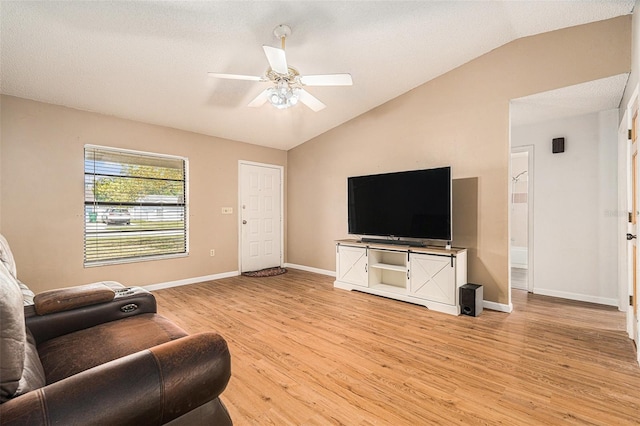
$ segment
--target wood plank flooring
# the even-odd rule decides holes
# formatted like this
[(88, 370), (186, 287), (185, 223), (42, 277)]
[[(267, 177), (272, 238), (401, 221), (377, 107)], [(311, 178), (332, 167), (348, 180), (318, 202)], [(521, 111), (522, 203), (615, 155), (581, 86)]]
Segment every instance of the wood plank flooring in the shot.
[(232, 378), (222, 397), (236, 425), (427, 425), (431, 424), (502, 425), (615, 425), (640, 424), (640, 368), (636, 362), (634, 345), (624, 332), (625, 316), (615, 308), (532, 295), (514, 289), (514, 313), (508, 314), (486, 310), (478, 317), (456, 317), (431, 311), (423, 307), (366, 294), (334, 289), (332, 277), (290, 269), (285, 275), (267, 278), (233, 277), (205, 283), (155, 291), (160, 312), (190, 332), (217, 330), (228, 342), (232, 356)]

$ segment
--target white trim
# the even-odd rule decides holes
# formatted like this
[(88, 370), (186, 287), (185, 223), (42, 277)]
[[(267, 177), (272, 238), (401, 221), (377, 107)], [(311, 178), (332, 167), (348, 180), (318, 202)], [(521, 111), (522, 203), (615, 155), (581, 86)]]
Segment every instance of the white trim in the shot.
[[(534, 165), (534, 159), (535, 149), (534, 145), (524, 145), (511, 148), (511, 154), (527, 152), (528, 163), (527, 168), (528, 177), (527, 202), (528, 206), (527, 221), (528, 226), (527, 233), (527, 289), (530, 293), (534, 291), (534, 178), (535, 174)], [(509, 210), (509, 242), (511, 237), (511, 210)], [(509, 274), (509, 283), (511, 288), (511, 278)], [(510, 199), (511, 201), (511, 185), (510, 187)], [(511, 255), (509, 258), (511, 268)], [(509, 174), (511, 175), (511, 163)]]
[[(626, 109), (628, 110), (632, 109), (634, 101), (635, 101), (639, 94), (640, 89), (640, 85), (637, 84), (632, 93), (627, 104)], [(629, 117), (629, 124), (631, 123), (632, 117)]]
[[(626, 117), (627, 131), (633, 128), (633, 106), (638, 100), (640, 86), (637, 83), (628, 101), (621, 125), (625, 122), (624, 118)], [(634, 328), (636, 328), (640, 331), (640, 325), (636, 324), (634, 327), (634, 322), (636, 318), (632, 305), (629, 305), (626, 311), (626, 318), (627, 332), (630, 339), (637, 343), (637, 336), (634, 336)], [(627, 281), (625, 284), (627, 289), (626, 294), (620, 294), (626, 299), (620, 301), (620, 305), (628, 305), (629, 295), (633, 294), (633, 280), (631, 274), (632, 265), (627, 260)], [(631, 150), (632, 148), (632, 142), (627, 137), (627, 143), (629, 148), (628, 157), (625, 162), (628, 168), (628, 173), (631, 174), (632, 166), (629, 166), (632, 158)], [(628, 181), (626, 196), (633, 195), (632, 186)], [(627, 259), (632, 256), (631, 248), (627, 245)], [(636, 350), (636, 355), (637, 361), (640, 365), (640, 350)], [(627, 212), (631, 209), (629, 205), (624, 211)], [(627, 199), (627, 203), (632, 200)], [(637, 262), (637, 258), (632, 260)], [(618, 261), (623, 262), (620, 258)]]
[(95, 149), (100, 149), (117, 153), (122, 152), (139, 155), (155, 156), (157, 157), (171, 159), (178, 159), (188, 161), (188, 157), (180, 156), (181, 155), (167, 154), (148, 151), (133, 150), (129, 149), (110, 146), (99, 145), (91, 144), (84, 144), (85, 150), (87, 147)]
[(136, 263), (150, 261), (154, 261), (178, 258), (188, 257), (190, 253), (186, 252), (187, 253), (181, 253), (165, 254), (149, 256), (128, 258), (109, 260), (99, 261), (95, 261), (88, 263), (84, 263), (84, 268), (89, 268), (113, 265), (132, 263)]
[(285, 178), (284, 173), (284, 166), (272, 164), (256, 162), (245, 160), (238, 160), (238, 179), (237, 183), (238, 203), (237, 207), (238, 213), (237, 217), (238, 221), (238, 271), (242, 271), (242, 195), (241, 191), (242, 187), (241, 178), (241, 173), (242, 165), (256, 166), (261, 167), (276, 169), (280, 170), (280, 253), (280, 265), (283, 265), (284, 261), (284, 189), (284, 182)]
[(284, 266), (285, 267), (296, 269), (309, 272), (325, 275), (333, 277), (336, 277), (336, 272), (334, 271), (326, 270), (307, 266), (288, 263), (285, 263)]
[[(511, 267), (523, 269), (528, 269), (528, 247), (524, 247), (514, 246), (512, 243), (511, 248)], [(524, 288), (525, 291), (529, 288)]]
[[(130, 154), (142, 157), (153, 157), (161, 159), (174, 160), (182, 161), (184, 182), (184, 221), (185, 243), (185, 251), (146, 256), (142, 255), (126, 258), (120, 258), (89, 261), (86, 260), (86, 252), (83, 258), (83, 267), (88, 268), (148, 261), (162, 260), (180, 257), (188, 257), (190, 252), (190, 242), (189, 229), (190, 225), (189, 178), (189, 158), (182, 156), (152, 152), (134, 150), (122, 148), (88, 144), (84, 144), (83, 149), (83, 162), (86, 162), (87, 150), (102, 151), (113, 153), (115, 155), (125, 155)], [(83, 198), (83, 221), (83, 246), (86, 251), (87, 232), (86, 211), (86, 186)], [(87, 172), (83, 165), (84, 180), (86, 178)], [(101, 204), (94, 199), (93, 204)], [(93, 174), (95, 177), (95, 169)]]
[(493, 310), (495, 311), (507, 313), (511, 313), (513, 310), (513, 306), (511, 303), (507, 304), (502, 304), (494, 302), (483, 300), (483, 309)]
[(232, 277), (239, 276), (239, 271), (232, 271), (228, 272), (210, 275), (179, 280), (167, 282), (148, 285), (142, 287), (149, 291), (164, 289), (174, 287), (187, 285), (194, 284), (215, 280)]
[(628, 269), (629, 265), (628, 258), (630, 255), (629, 243), (624, 236), (629, 232), (628, 213), (629, 180), (630, 146), (630, 142), (628, 138), (628, 110), (624, 110), (623, 118), (618, 129), (618, 173), (617, 177), (618, 181), (618, 208), (617, 212), (618, 228), (618, 292), (619, 296), (618, 309), (623, 312), (626, 312), (629, 305), (629, 276)]
[(604, 305), (613, 306), (618, 307), (618, 300), (615, 298), (610, 298), (587, 295), (568, 292), (555, 290), (545, 289), (536, 288), (534, 294), (561, 298)]

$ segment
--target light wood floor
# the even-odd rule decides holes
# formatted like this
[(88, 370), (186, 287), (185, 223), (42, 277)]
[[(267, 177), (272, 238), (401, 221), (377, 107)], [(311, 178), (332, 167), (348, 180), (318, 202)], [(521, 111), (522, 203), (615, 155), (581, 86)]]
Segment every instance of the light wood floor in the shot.
[(504, 424), (508, 425), (573, 424), (622, 425), (640, 423), (640, 369), (635, 361), (635, 348), (624, 332), (624, 315), (614, 308), (532, 295), (514, 290), (514, 313), (508, 314), (485, 310), (480, 317), (456, 317), (433, 312), (423, 307), (356, 292), (333, 289), (331, 277), (293, 270), (272, 279), (238, 277), (156, 291), (160, 312), (191, 332), (218, 330), (228, 342), (232, 356), (232, 378), (222, 397), (236, 425), (353, 425)]

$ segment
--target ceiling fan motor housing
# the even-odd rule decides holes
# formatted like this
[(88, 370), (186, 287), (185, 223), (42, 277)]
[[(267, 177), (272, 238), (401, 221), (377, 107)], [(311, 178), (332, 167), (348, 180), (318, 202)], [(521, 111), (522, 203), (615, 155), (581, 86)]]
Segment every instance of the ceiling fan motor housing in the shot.
[(281, 74), (270, 68), (269, 68), (265, 74), (267, 78), (275, 83), (282, 81), (284, 81), (290, 84), (300, 84), (299, 77), (299, 73), (296, 69), (292, 67), (288, 67), (288, 74)]

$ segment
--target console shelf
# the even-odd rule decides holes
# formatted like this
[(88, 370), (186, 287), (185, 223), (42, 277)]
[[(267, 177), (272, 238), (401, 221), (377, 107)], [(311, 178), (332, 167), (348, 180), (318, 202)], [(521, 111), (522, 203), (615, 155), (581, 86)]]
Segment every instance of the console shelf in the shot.
[(460, 314), (458, 288), (467, 283), (467, 270), (466, 249), (457, 248), (447, 249), (440, 247), (415, 247), (362, 242), (355, 240), (338, 240), (336, 244), (336, 280), (333, 287), (349, 290), (356, 290), (417, 304), (437, 311), (456, 315)]
[(388, 270), (399, 271), (403, 272), (407, 270), (406, 266), (396, 265), (387, 264), (381, 263), (376, 263), (369, 266), (372, 268), (384, 269)]

